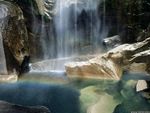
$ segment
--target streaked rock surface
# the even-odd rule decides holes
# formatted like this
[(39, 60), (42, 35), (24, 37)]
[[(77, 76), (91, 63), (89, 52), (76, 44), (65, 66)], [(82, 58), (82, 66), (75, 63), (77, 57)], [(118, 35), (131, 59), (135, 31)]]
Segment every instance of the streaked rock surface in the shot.
[(117, 64), (114, 63), (111, 59), (107, 59), (104, 57), (98, 57), (96, 58), (95, 58), (85, 62), (75, 62), (66, 64), (66, 71), (68, 75), (77, 76), (84, 77), (93, 78), (97, 77), (95, 78), (103, 78), (108, 79), (106, 78), (113, 79), (117, 79), (117, 81), (120, 77), (122, 73), (122, 71), (121, 67)]
[[(101, 78), (114, 79), (118, 79), (121, 77), (123, 70), (126, 70), (134, 72), (140, 72), (149, 73), (150, 65), (150, 60), (149, 62), (150, 56), (149, 48), (150, 46), (150, 38), (147, 38), (146, 40), (132, 44), (124, 44), (117, 47), (113, 49), (102, 55), (97, 56), (96, 58), (91, 59), (87, 61), (81, 62), (74, 62), (68, 63), (64, 66), (66, 66), (66, 71), (68, 76), (71, 77), (75, 76), (80, 77), (94, 77)], [(138, 69), (135, 68), (139, 67), (138, 68)]]
[[(21, 9), (18, 5), (13, 3), (14, 2), (4, 1), (0, 1), (0, 30), (1, 36), (3, 43), (3, 48), (1, 48), (5, 54), (6, 65), (7, 69), (8, 75), (9, 74), (13, 73), (14, 69), (19, 73), (20, 69), (20, 67), (23, 61), (25, 56), (29, 56), (28, 39), (28, 35), (24, 20), (23, 13)], [(7, 74), (7, 73), (0, 73), (1, 74)], [(1, 55), (3, 54), (1, 53), (0, 53)]]

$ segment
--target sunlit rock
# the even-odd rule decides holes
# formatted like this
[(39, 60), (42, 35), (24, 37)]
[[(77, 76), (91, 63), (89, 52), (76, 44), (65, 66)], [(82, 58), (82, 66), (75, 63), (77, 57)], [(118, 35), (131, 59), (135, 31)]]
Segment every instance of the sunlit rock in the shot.
[(144, 80), (140, 80), (137, 82), (136, 89), (137, 92), (142, 91), (148, 88), (147, 82)]
[[(150, 57), (150, 50), (146, 50), (141, 52), (140, 52), (132, 56), (134, 57), (130, 60), (133, 62), (137, 63), (138, 64), (137, 67), (138, 65), (137, 69), (138, 68), (141, 66), (139, 65), (143, 63), (142, 69), (143, 68), (141, 71), (143, 70), (143, 72), (147, 72), (150, 73), (150, 59), (149, 61)], [(144, 67), (144, 65), (145, 65), (145, 66)]]
[(88, 61), (82, 62), (76, 62), (68, 63), (64, 66), (66, 66), (66, 71), (68, 75), (78, 77), (84, 77), (93, 78), (97, 77), (95, 78), (110, 79), (114, 79), (118, 80), (120, 77), (122, 73), (122, 70), (120, 66), (118, 65), (120, 64), (115, 64), (112, 59), (108, 59), (105, 57), (99, 57), (92, 59)]
[(143, 80), (138, 80), (136, 87), (136, 91), (140, 93), (142, 96), (143, 97), (147, 99), (150, 99), (150, 92), (149, 81)]
[(18, 78), (17, 74), (13, 73), (15, 74), (7, 75), (0, 75), (0, 83), (13, 83), (17, 82)]
[(48, 108), (41, 106), (35, 106), (29, 107), (18, 105), (17, 105), (3, 101), (0, 101), (0, 113), (51, 113)]
[[(140, 72), (145, 72), (149, 73), (150, 65), (149, 59), (150, 59), (149, 49), (150, 45), (150, 38), (148, 38), (144, 40), (144, 41), (132, 44), (124, 44), (117, 47), (113, 49), (102, 55), (97, 56), (97, 57), (84, 62), (77, 62), (67, 63), (66, 66), (66, 71), (68, 76), (73, 77), (71, 76), (86, 77), (93, 77), (114, 79), (118, 79), (121, 77), (122, 73), (123, 70), (134, 71), (132, 70), (136, 71), (135, 67), (137, 67), (141, 70), (137, 70)], [(138, 67), (139, 65), (140, 67)]]
[(145, 72), (145, 71), (147, 67), (146, 63), (132, 63), (129, 67), (128, 65), (128, 69), (131, 73), (132, 72), (138, 73)]

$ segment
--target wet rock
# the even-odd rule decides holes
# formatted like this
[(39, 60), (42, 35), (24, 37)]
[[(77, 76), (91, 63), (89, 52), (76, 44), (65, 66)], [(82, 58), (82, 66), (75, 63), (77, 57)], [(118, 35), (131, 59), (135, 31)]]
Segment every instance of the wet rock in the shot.
[(110, 49), (118, 46), (121, 45), (121, 39), (119, 35), (116, 35), (116, 36), (105, 38), (103, 41), (103, 45), (108, 49)]
[(145, 103), (143, 99), (141, 102), (134, 103), (136, 102), (131, 101), (133, 102), (131, 102), (129, 99), (128, 101), (130, 102), (124, 102), (116, 106), (116, 108), (115, 108), (113, 113), (129, 113), (143, 111), (141, 112), (146, 112), (150, 110), (149, 107), (149, 105), (148, 102), (146, 106), (146, 101)]
[(23, 61), (20, 67), (21, 68), (20, 73), (20, 74), (29, 72), (30, 70), (29, 64), (30, 62), (30, 57), (29, 56), (25, 56)]
[(0, 78), (0, 83), (13, 83), (17, 82), (18, 78), (17, 74), (13, 73), (9, 75), (4, 74), (6, 75), (2, 75), (1, 73)]
[(29, 52), (28, 45), (27, 40), (28, 42), (28, 37), (26, 27), (24, 22), (23, 13), (19, 6), (10, 2), (4, 1), (0, 1), (0, 15), (1, 13), (0, 20), (0, 31), (2, 35), (4, 47), (4, 50), (6, 58), (7, 67), (8, 73), (12, 73), (14, 69), (18, 72), (20, 71), (20, 66), (24, 59), (24, 57), (29, 55), (28, 52)]
[(64, 66), (66, 66), (66, 69), (67, 75), (77, 77), (82, 77), (95, 78), (110, 79), (114, 79), (118, 80), (120, 77), (122, 73), (122, 70), (120, 66), (118, 65), (120, 64), (115, 64), (113, 61), (113, 60), (105, 58), (106, 57), (101, 56), (99, 57), (97, 57), (88, 61), (82, 62), (76, 62), (68, 63)]
[(30, 49), (30, 56), (31, 62), (35, 62), (40, 61), (46, 58), (46, 59), (51, 58), (56, 58), (56, 36), (54, 36), (55, 32), (53, 17), (54, 9), (54, 1), (52, 0), (23, 0), (25, 1), (19, 0), (14, 0), (19, 6), (22, 9), (24, 16), (29, 36), (29, 40), (28, 44), (31, 46)]
[(41, 106), (26, 107), (25, 106), (17, 105), (3, 101), (0, 101), (0, 113), (51, 113), (48, 108)]
[(149, 62), (150, 56), (150, 50), (147, 50), (140, 52), (134, 55), (133, 56), (133, 57), (130, 61), (134, 62), (138, 64), (137, 66), (140, 66), (138, 65), (142, 63), (146, 66), (143, 66), (143, 70), (144, 68), (143, 72), (148, 72), (149, 74), (150, 70), (150, 60)]
[(150, 90), (146, 91), (144, 91), (140, 92), (142, 96), (143, 98), (144, 96), (144, 98), (149, 100), (150, 98)]
[[(146, 73), (149, 73), (150, 65), (149, 59), (150, 59), (149, 49), (150, 45), (150, 38), (148, 38), (144, 40), (144, 41), (132, 44), (124, 44), (117, 47), (113, 49), (102, 55), (97, 56), (97, 57), (84, 62), (74, 62), (66, 64), (66, 69), (67, 75), (71, 77), (73, 76), (84, 77), (88, 76), (93, 77), (108, 78), (118, 79), (121, 77), (123, 69), (124, 70), (133, 71), (134, 73), (134, 70), (130, 70), (134, 63), (137, 65), (144, 66), (139, 68), (141, 68), (141, 74), (143, 70), (145, 74)], [(145, 65), (141, 65), (141, 63), (143, 64)]]
[(142, 96), (143, 97), (147, 99), (150, 99), (150, 92), (149, 81), (145, 80), (139, 80), (137, 83), (136, 87), (136, 91), (140, 93)]
[(116, 108), (115, 108), (113, 113), (130, 113), (134, 111), (145, 111), (143, 112), (148, 111), (150, 110), (149, 106), (149, 102), (144, 98), (141, 95), (141, 93), (135, 91), (137, 83), (137, 80), (127, 80), (129, 81), (124, 81), (122, 82), (123, 84), (122, 83), (123, 87), (121, 89), (120, 93), (122, 97), (122, 103), (116, 106)]
[(137, 37), (136, 41), (139, 41), (137, 42), (142, 41), (144, 40), (148, 37), (150, 37), (150, 26), (149, 24), (148, 28), (140, 32), (138, 38)]
[(32, 62), (30, 68), (32, 69), (29, 71), (34, 72), (45, 72), (56, 71), (54, 72), (59, 71), (65, 71), (64, 64), (68, 62), (75, 61), (85, 61), (87, 60), (95, 57), (95, 55), (82, 55), (84, 56), (79, 56), (63, 58), (59, 58), (47, 60), (43, 60), (39, 62), (33, 63)]
[(137, 82), (136, 89), (137, 92), (142, 91), (148, 88), (147, 83), (145, 80), (140, 80)]
[(54, 4), (54, 0), (44, 0), (46, 1), (39, 0), (35, 0), (35, 1), (37, 4), (39, 11), (40, 14), (45, 16), (49, 19), (53, 19), (52, 18), (54, 14), (54, 9), (53, 11)]

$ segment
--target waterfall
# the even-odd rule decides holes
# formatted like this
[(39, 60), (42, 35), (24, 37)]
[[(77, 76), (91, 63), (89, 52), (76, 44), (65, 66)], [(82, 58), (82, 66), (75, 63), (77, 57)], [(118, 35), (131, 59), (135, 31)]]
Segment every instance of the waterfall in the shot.
[[(102, 38), (106, 37), (107, 33), (107, 30), (105, 30), (105, 26), (100, 26), (102, 22), (104, 24), (102, 25), (106, 25), (100, 19), (98, 13), (98, 7), (101, 1), (99, 0), (56, 0), (56, 4), (55, 7), (56, 13), (54, 17), (56, 31), (57, 49), (57, 57), (59, 58), (71, 56), (75, 56), (84, 53), (84, 54), (89, 53), (89, 50), (93, 52), (99, 48), (100, 50), (100, 42)], [(103, 27), (103, 29), (100, 33), (100, 27)], [(105, 11), (105, 6), (104, 8), (104, 13)]]
[[(92, 55), (100, 51), (101, 51), (101, 40), (106, 37), (107, 37), (108, 32), (107, 27), (105, 23), (105, 16), (104, 17), (100, 17), (101, 13), (105, 14), (105, 1), (103, 0), (54, 0), (48, 0), (48, 1), (53, 3), (53, 7), (51, 11), (50, 7), (48, 10), (48, 3), (46, 3), (45, 11), (47, 12), (49, 10), (50, 12), (54, 12), (53, 16), (51, 21), (50, 19), (50, 23), (45, 22), (44, 17), (43, 15), (42, 18), (41, 23), (38, 23), (38, 19), (37, 21), (35, 17), (34, 19), (33, 26), (34, 33), (39, 35), (40, 38), (38, 39), (40, 43), (42, 51), (42, 55), (44, 56), (44, 60), (39, 63), (31, 65), (34, 67), (36, 67), (37, 69), (33, 68), (36, 70), (41, 70), (45, 69), (52, 70), (64, 70), (64, 63), (65, 63), (80, 56)], [(102, 4), (103, 9), (99, 11), (99, 6)], [(42, 64), (43, 68), (39, 68), (37, 67)], [(48, 67), (43, 67), (45, 66), (43, 64), (44, 64)], [(52, 60), (47, 60), (50, 59)]]
[(1, 33), (0, 34), (0, 74), (7, 74), (7, 69), (6, 64), (5, 53), (4, 52), (3, 41)]
[[(45, 0), (41, 1), (35, 0), (38, 5), (37, 4), (40, 16), (36, 15), (36, 10), (34, 3), (31, 6), (32, 20), (32, 24), (31, 29), (32, 27), (32, 33), (36, 35), (35, 36), (32, 40), (37, 43), (37, 52), (39, 57), (41, 54), (43, 59), (62, 58), (90, 54), (96, 53), (101, 47), (101, 41), (102, 39), (107, 37), (107, 33), (108, 33), (106, 24), (105, 23), (105, 14), (106, 10), (105, 5), (105, 0), (51, 0)], [(50, 17), (50, 21), (45, 20), (45, 17), (48, 18)], [(99, 7), (103, 7), (103, 9), (99, 9)], [(103, 17), (100, 17), (102, 13)]]
[(3, 41), (2, 32), (4, 28), (5, 24), (4, 20), (5, 21), (7, 21), (3, 19), (9, 14), (7, 14), (7, 10), (4, 5), (1, 5), (0, 10), (0, 75), (4, 75), (9, 74), (7, 72), (6, 59), (4, 49)]

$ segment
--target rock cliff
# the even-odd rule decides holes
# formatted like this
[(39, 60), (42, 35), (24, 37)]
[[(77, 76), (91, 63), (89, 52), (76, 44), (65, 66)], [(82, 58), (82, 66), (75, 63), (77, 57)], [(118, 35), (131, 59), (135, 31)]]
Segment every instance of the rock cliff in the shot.
[(3, 42), (5, 55), (6, 59), (7, 69), (9, 74), (13, 72), (15, 69), (18, 73), (20, 71), (20, 67), (24, 59), (24, 57), (29, 55), (28, 41), (28, 37), (26, 28), (25, 24), (22, 10), (19, 7), (19, 6), (10, 2), (4, 1), (0, 1), (0, 31), (2, 35)]

